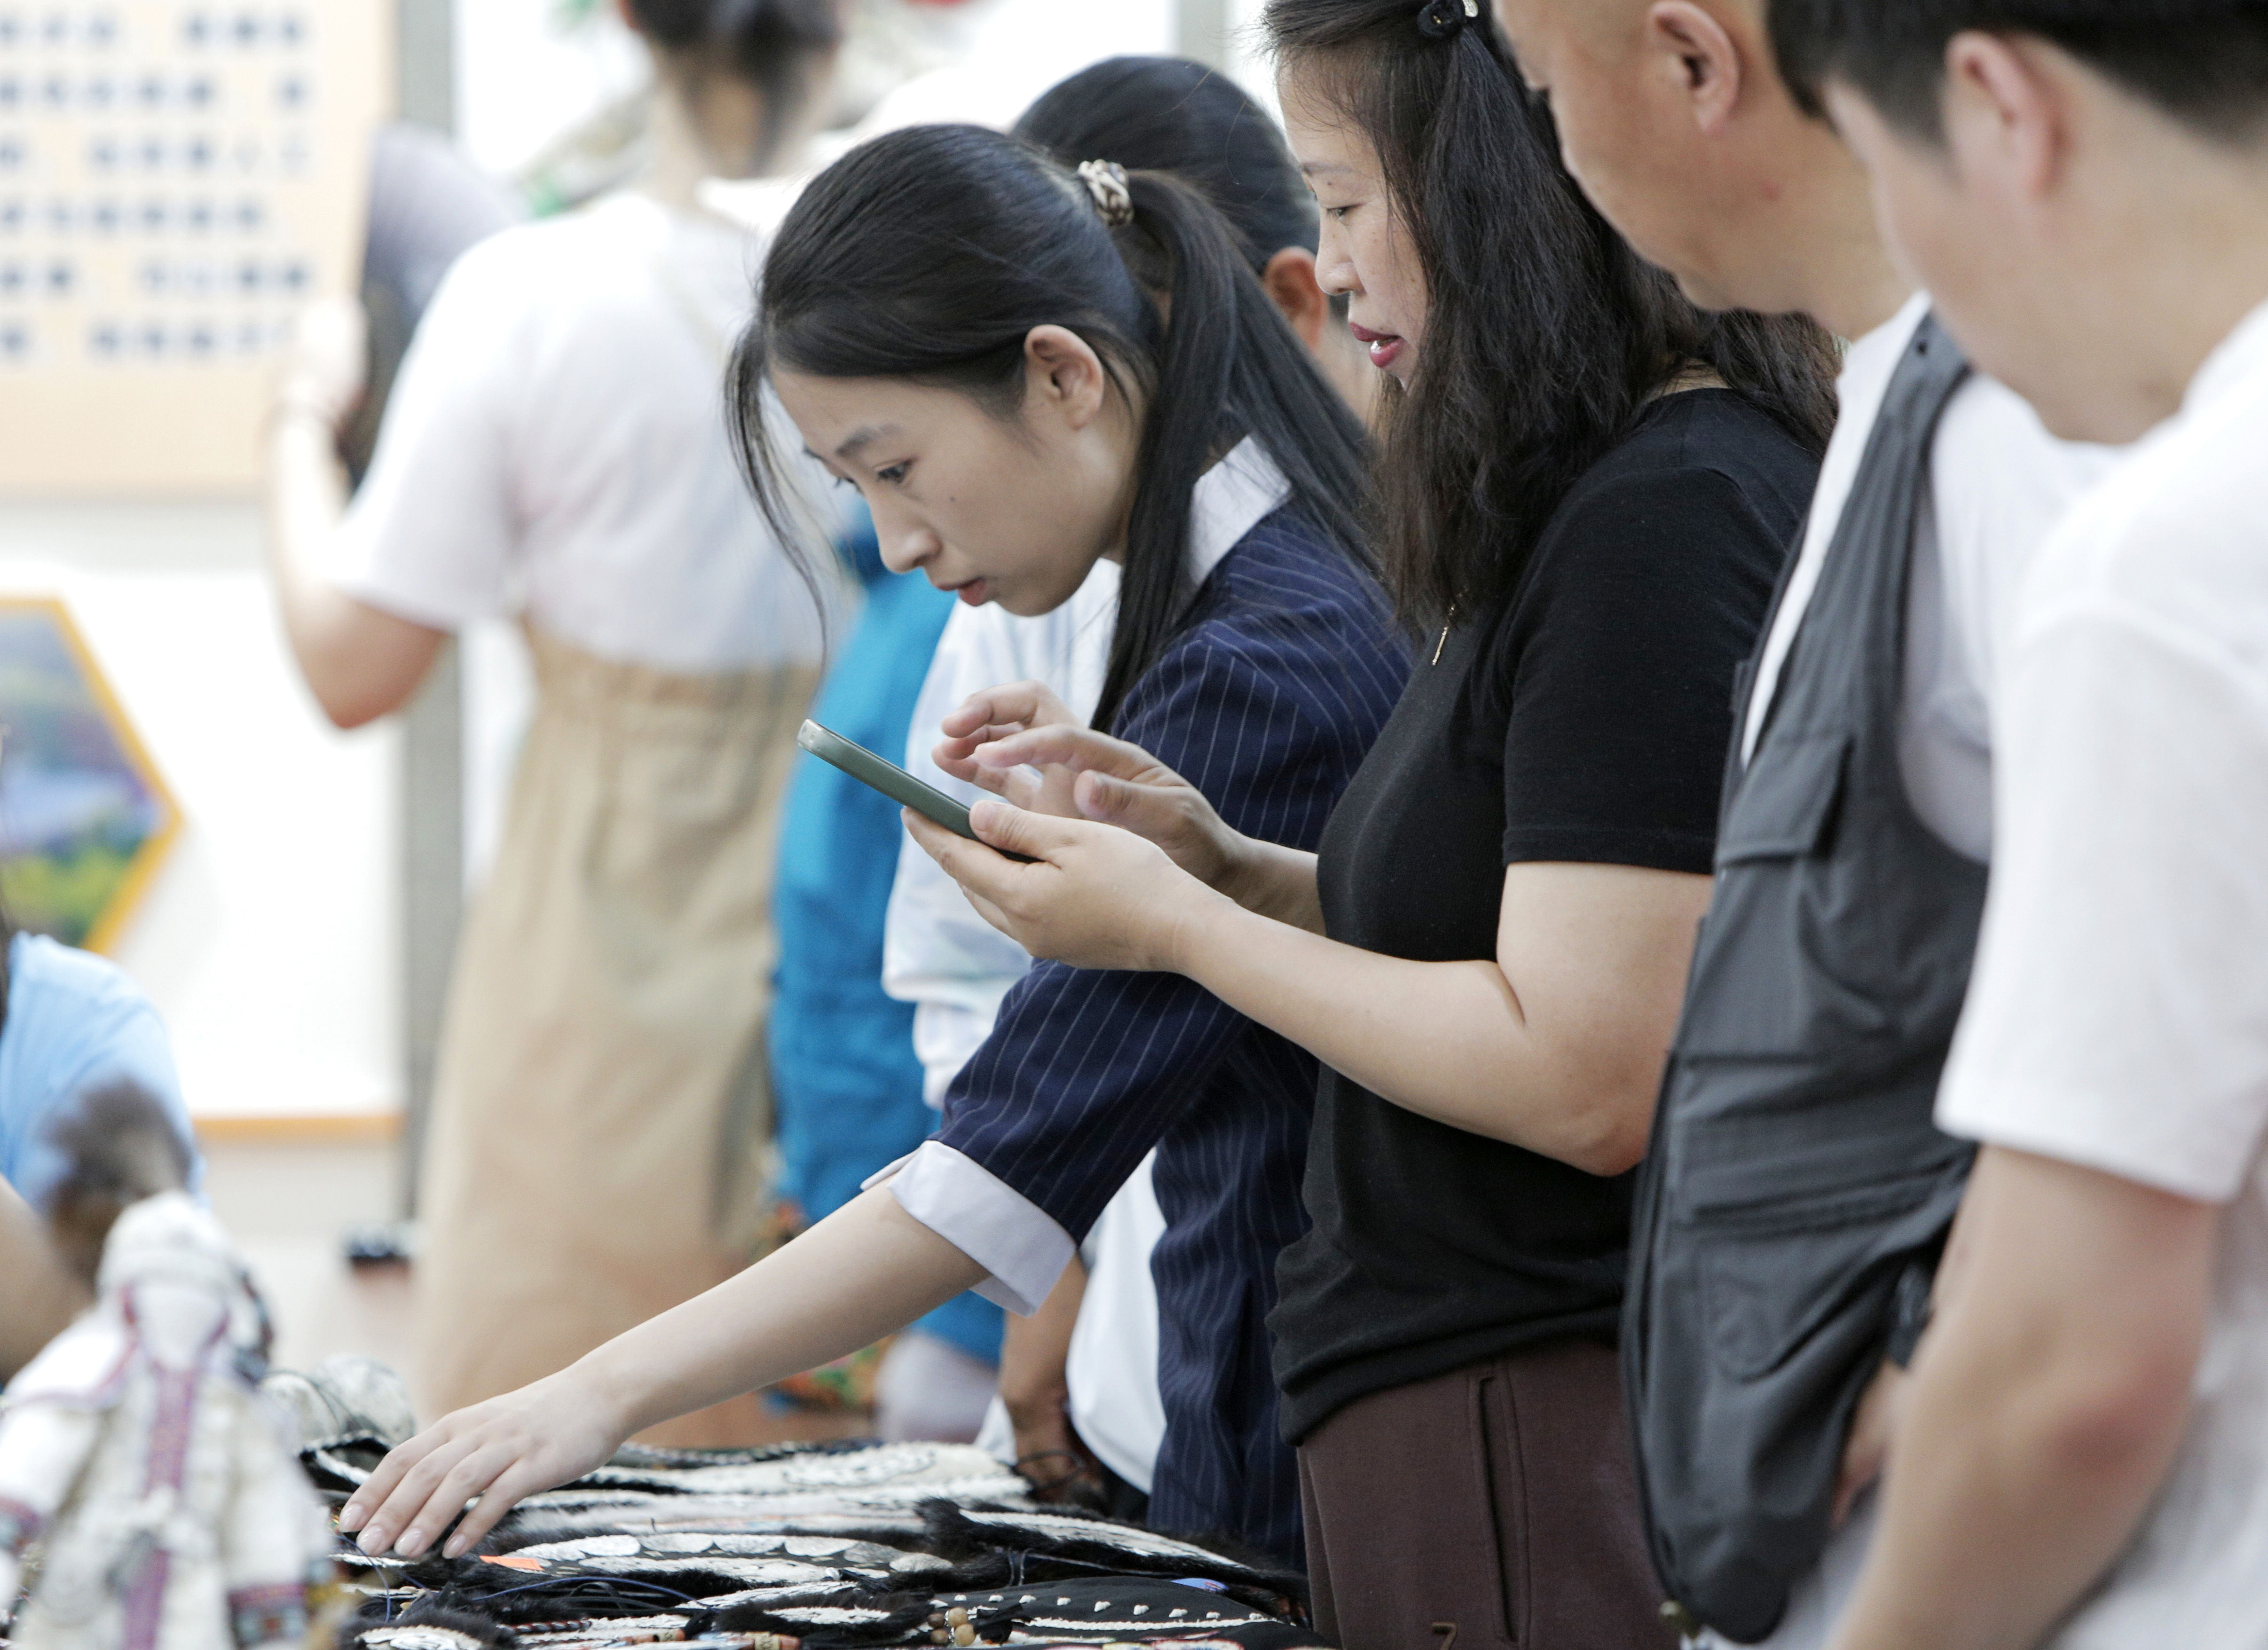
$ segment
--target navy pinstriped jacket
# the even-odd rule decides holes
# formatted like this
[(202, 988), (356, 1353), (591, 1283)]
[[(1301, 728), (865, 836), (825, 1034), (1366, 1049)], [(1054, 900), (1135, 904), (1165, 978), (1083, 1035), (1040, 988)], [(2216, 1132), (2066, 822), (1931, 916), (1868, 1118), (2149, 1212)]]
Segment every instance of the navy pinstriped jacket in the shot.
[[(990, 1037), (949, 1088), (939, 1139), (983, 1166), (1080, 1239), (1144, 1154), (1156, 1146), (1155, 1189), (1168, 1226), (1152, 1257), (1160, 1315), (1160, 1381), (1167, 1425), (1152, 1487), (1151, 1521), (1160, 1528), (1230, 1536), (1296, 1562), (1302, 1557), (1295, 1461), (1280, 1437), (1265, 1317), (1274, 1303), (1277, 1253), (1307, 1226), (1300, 1191), (1318, 1073), (1312, 1057), (1178, 975), (1081, 970), (1043, 961), (1009, 993)], [(1287, 511), (1278, 511), (1241, 539), (1199, 589), (1189, 623), (1130, 690), (1112, 732), (1147, 750), (1198, 787), (1233, 828), (1256, 837), (1309, 850), (1402, 692), (1410, 663), (1375, 586)]]

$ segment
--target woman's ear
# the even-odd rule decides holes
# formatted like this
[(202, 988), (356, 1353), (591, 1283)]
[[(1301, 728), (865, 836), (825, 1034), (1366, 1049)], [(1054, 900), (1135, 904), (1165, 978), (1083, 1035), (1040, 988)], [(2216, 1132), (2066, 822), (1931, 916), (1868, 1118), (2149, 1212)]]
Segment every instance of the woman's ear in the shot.
[(1285, 247), (1271, 255), (1260, 275), (1263, 289), (1311, 353), (1320, 350), (1329, 313), (1329, 299), (1317, 283), (1315, 254), (1302, 247)]
[(1027, 409), (1046, 408), (1073, 431), (1083, 429), (1102, 411), (1108, 398), (1110, 379), (1096, 351), (1074, 331), (1048, 323), (1033, 328), (1026, 338)]

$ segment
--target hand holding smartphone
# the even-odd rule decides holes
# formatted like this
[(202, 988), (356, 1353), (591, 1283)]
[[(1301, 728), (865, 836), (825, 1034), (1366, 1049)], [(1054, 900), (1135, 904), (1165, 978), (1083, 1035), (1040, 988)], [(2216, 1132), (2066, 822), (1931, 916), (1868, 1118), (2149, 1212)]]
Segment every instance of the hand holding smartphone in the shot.
[[(805, 719), (798, 733), (799, 746), (855, 778), (957, 835), (972, 841), (979, 840), (969, 822), (969, 810), (964, 804), (917, 778), (898, 765), (810, 719)], [(998, 850), (1012, 859), (1031, 864), (1030, 858)]]

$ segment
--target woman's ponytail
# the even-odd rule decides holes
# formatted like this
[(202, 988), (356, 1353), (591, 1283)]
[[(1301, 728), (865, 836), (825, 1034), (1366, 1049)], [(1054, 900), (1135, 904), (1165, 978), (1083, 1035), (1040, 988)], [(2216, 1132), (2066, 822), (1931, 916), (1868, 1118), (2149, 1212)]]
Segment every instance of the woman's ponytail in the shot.
[(1262, 290), (1224, 220), (1203, 195), (1165, 173), (1123, 173), (1132, 221), (1110, 228), (1102, 195), (1085, 179), (1014, 139), (975, 127), (921, 127), (893, 133), (855, 149), (807, 187), (784, 225), (765, 265), (761, 313), (737, 350), (729, 384), (741, 455), (768, 518), (791, 545), (798, 541), (761, 393), (776, 366), (828, 378), (893, 377), (959, 389), (997, 416), (1020, 409), (1026, 335), (1042, 324), (1065, 327), (1093, 347), (1120, 390), (1145, 409), (1116, 626), (1095, 726), (1109, 728), (1130, 689), (1187, 622), (1191, 600), (1188, 527), (1198, 477), (1247, 436), (1262, 445), (1289, 483), (1288, 505), (1340, 553), (1368, 568), (1361, 509), (1369, 463), (1365, 433)]
[(1094, 725), (1109, 729), (1129, 689), (1177, 632), (1193, 595), (1188, 549), (1191, 497), (1204, 472), (1247, 435), (1256, 438), (1290, 481), (1292, 494), (1315, 526), (1366, 567), (1371, 563), (1359, 518), (1346, 500), (1363, 496), (1367, 468), (1366, 438), (1358, 421), (1318, 375), (1309, 357), (1259, 285), (1224, 217), (1200, 192), (1166, 172), (1127, 173), (1134, 210), (1133, 224), (1116, 232), (1130, 268), (1149, 290), (1161, 295), (1166, 324), (1147, 414), (1109, 662)]
[[(1134, 223), (1116, 232), (1135, 273), (1164, 295), (1166, 323), (1141, 442), (1138, 486), (1130, 515), (1118, 615), (1094, 726), (1109, 727), (1128, 689), (1169, 639), (1193, 593), (1188, 555), (1190, 498), (1204, 470), (1244, 432), (1230, 424), (1231, 372), (1245, 324), (1238, 312), (1242, 293), (1235, 278), (1246, 267), (1219, 216), (1194, 190), (1163, 173), (1138, 172), (1126, 176), (1134, 207)], [(1146, 270), (1148, 248), (1124, 246), (1134, 238), (1147, 238), (1160, 258)], [(1206, 324), (1175, 326), (1174, 317), (1205, 317)]]

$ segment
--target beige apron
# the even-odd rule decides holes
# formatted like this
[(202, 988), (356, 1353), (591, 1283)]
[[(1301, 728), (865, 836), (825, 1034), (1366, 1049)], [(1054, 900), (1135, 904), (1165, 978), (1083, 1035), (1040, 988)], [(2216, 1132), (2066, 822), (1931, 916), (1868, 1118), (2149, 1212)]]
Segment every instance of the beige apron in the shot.
[[(763, 1226), (770, 1116), (762, 1033), (775, 954), (770, 896), (781, 797), (818, 672), (808, 667), (694, 678), (600, 660), (531, 630), (539, 687), (537, 709), (519, 758), (496, 866), (462, 935), (446, 1018), (423, 1177), (416, 1312), (422, 1410), (428, 1420), (555, 1372), (607, 1339), (721, 1281), (754, 1257)], [(751, 1396), (688, 1418), (644, 1436), (680, 1445), (746, 1443), (770, 1431)]]

